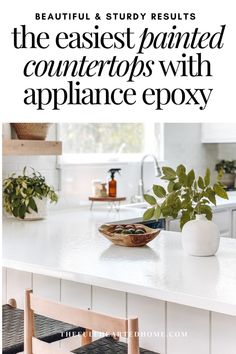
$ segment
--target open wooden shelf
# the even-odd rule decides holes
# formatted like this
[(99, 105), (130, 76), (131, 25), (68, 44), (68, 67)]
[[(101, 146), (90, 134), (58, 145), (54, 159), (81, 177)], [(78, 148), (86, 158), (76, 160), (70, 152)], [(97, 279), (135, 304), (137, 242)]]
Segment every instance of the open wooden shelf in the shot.
[(19, 155), (17, 156), (24, 155), (61, 155), (62, 153), (62, 142), (58, 141), (54, 141), (32, 140), (23, 140), (13, 139), (9, 139), (7, 140), (3, 140), (3, 155)]

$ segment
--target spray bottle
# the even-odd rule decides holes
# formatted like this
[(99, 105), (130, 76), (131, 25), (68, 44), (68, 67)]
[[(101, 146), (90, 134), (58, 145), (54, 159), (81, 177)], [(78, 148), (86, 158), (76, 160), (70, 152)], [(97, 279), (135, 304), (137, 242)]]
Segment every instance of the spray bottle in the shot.
[(116, 197), (117, 193), (117, 183), (114, 177), (115, 177), (115, 173), (120, 173), (121, 168), (113, 168), (109, 170), (108, 173), (110, 173), (110, 178), (111, 178), (109, 182), (108, 183), (108, 193), (109, 197)]

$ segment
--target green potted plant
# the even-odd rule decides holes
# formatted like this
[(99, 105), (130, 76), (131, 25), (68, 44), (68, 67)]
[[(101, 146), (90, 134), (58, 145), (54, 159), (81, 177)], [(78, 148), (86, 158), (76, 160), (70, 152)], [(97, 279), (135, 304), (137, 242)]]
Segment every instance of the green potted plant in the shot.
[(6, 213), (12, 215), (17, 218), (29, 220), (38, 219), (45, 217), (46, 213), (46, 202), (48, 198), (52, 202), (57, 202), (58, 197), (53, 188), (46, 184), (45, 178), (38, 172), (33, 169), (31, 174), (29, 175), (26, 174), (26, 167), (25, 167), (22, 175), (17, 176), (14, 174), (7, 178), (3, 182), (3, 206)]
[(220, 160), (215, 166), (215, 168), (217, 172), (222, 174), (222, 178), (221, 182), (229, 189), (235, 188), (234, 187), (235, 183), (236, 171), (236, 161), (234, 160), (231, 161), (227, 160)]
[(185, 166), (179, 165), (176, 170), (169, 167), (162, 167), (162, 179), (168, 182), (166, 189), (160, 185), (153, 185), (153, 195), (144, 194), (144, 198), (152, 207), (147, 209), (143, 216), (144, 220), (155, 219), (171, 217), (180, 219), (180, 227), (182, 231), (182, 241), (183, 247), (189, 254), (199, 256), (206, 256), (215, 254), (219, 246), (219, 231), (217, 227), (212, 221), (212, 205), (216, 205), (216, 196), (226, 199), (228, 199), (227, 193), (223, 187), (219, 176), (216, 182), (212, 186), (211, 181), (210, 170), (207, 169), (204, 177), (196, 177), (194, 170), (187, 172)]

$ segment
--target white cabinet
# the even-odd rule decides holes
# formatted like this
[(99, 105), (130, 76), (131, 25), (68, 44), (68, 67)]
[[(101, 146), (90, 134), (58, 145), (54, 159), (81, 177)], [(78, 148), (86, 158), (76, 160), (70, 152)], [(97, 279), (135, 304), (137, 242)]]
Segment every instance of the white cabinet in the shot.
[(225, 209), (221, 210), (218, 210), (214, 211), (213, 216), (213, 221), (219, 228), (221, 238), (222, 237), (232, 237), (231, 224), (231, 210), (229, 209)]
[(132, 294), (127, 294), (127, 312), (128, 317), (138, 316), (139, 320), (140, 339), (139, 337), (140, 346), (159, 353), (165, 353), (166, 339), (166, 326), (165, 322), (166, 316), (166, 302), (138, 295)]
[(24, 307), (24, 293), (25, 289), (30, 288), (32, 288), (32, 277), (31, 273), (16, 270), (8, 268), (7, 270), (6, 277), (5, 282), (6, 280), (6, 303), (10, 298), (14, 298), (16, 300), (18, 308), (23, 309)]
[(167, 302), (167, 354), (209, 354), (209, 338), (210, 334), (209, 317), (209, 312), (204, 310), (191, 307)]
[(236, 238), (236, 210), (233, 210), (232, 213), (232, 237), (235, 238)]
[(236, 124), (232, 123), (217, 124), (215, 123), (203, 123), (202, 126), (202, 130), (201, 135), (202, 143), (236, 143)]
[(181, 232), (180, 225), (180, 220), (178, 219), (169, 219), (171, 220), (167, 220), (167, 224), (166, 227), (168, 231), (179, 232)]
[(218, 313), (213, 312), (211, 320), (211, 354), (223, 354), (221, 353), (230, 354), (235, 354), (236, 350), (236, 338), (235, 334), (236, 322), (236, 317)]

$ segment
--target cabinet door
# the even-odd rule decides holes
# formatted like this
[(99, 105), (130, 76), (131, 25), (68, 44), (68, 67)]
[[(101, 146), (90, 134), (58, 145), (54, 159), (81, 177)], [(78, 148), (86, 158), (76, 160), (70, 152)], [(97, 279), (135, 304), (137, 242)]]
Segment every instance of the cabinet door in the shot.
[(220, 232), (220, 236), (223, 237), (232, 237), (231, 230), (231, 210), (225, 209), (221, 210), (218, 210), (214, 212), (213, 217), (213, 221), (218, 225)]
[(169, 219), (171, 220), (167, 220), (166, 227), (166, 228), (168, 231), (181, 232), (180, 225), (180, 220), (178, 219)]
[(32, 274), (27, 272), (17, 270), (8, 268), (7, 270), (6, 277), (6, 292), (7, 302), (10, 298), (14, 298), (16, 300), (18, 308), (23, 309), (24, 307), (24, 293), (25, 289), (30, 288), (32, 288)]
[(232, 213), (232, 237), (235, 238), (236, 238), (236, 210), (233, 210)]
[(217, 124), (213, 123), (203, 123), (202, 126), (201, 138), (203, 143), (235, 143), (236, 141), (236, 124), (232, 123)]

